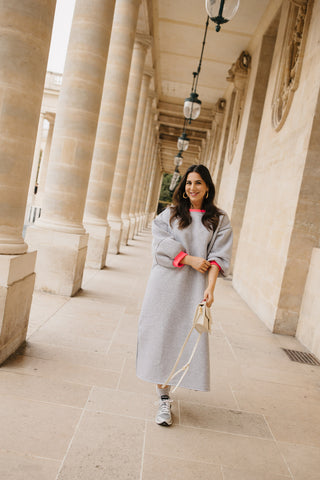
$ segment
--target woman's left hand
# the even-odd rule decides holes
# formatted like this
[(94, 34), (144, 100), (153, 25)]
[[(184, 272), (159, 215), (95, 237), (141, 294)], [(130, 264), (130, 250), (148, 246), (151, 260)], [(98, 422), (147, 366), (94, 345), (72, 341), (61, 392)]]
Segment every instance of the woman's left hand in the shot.
[(212, 307), (211, 306), (214, 301), (214, 297), (213, 292), (211, 289), (207, 288), (204, 293), (204, 300), (205, 300), (208, 307)]

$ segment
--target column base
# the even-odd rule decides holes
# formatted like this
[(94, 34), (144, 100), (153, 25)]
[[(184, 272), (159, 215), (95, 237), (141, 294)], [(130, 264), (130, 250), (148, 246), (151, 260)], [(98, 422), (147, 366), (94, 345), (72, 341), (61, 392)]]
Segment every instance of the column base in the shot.
[(23, 344), (26, 338), (35, 280), (35, 271), (36, 252), (29, 252), (19, 255), (0, 255), (0, 365)]
[(133, 216), (131, 217), (130, 218), (130, 223), (129, 232), (129, 236), (128, 238), (132, 240), (134, 237), (136, 222), (136, 218), (137, 217)]
[(123, 218), (122, 221), (122, 231), (121, 240), (121, 244), (126, 245), (128, 244), (129, 236), (130, 225), (130, 221), (129, 218)]
[(109, 244), (108, 253), (117, 254), (121, 253), (120, 252), (120, 244), (123, 226), (121, 221), (109, 221), (111, 229), (110, 236)]
[(139, 215), (136, 220), (136, 228), (135, 233), (137, 236), (140, 231), (141, 231), (142, 227), (142, 217), (143, 216)]
[(88, 234), (67, 233), (35, 226), (28, 228), (26, 236), (28, 244), (38, 251), (37, 260), (35, 289), (54, 294), (69, 296), (73, 296), (81, 288), (83, 273), (87, 251), (88, 238)]
[(87, 255), (86, 258), (86, 266), (93, 268), (99, 269), (103, 269), (106, 264), (106, 258), (109, 244), (110, 234), (110, 225), (96, 225), (88, 223), (85, 223), (85, 227), (89, 235)]
[(151, 225), (153, 220), (156, 216), (156, 212), (154, 211), (155, 212), (151, 212), (148, 216), (148, 225)]

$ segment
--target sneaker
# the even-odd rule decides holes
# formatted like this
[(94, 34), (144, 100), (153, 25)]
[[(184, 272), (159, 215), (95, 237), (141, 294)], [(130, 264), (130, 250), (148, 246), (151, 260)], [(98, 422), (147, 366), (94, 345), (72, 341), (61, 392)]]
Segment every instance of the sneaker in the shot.
[(159, 403), (159, 407), (155, 422), (159, 425), (164, 426), (170, 426), (172, 423), (171, 409), (171, 405), (172, 401), (168, 395), (162, 395), (160, 398)]

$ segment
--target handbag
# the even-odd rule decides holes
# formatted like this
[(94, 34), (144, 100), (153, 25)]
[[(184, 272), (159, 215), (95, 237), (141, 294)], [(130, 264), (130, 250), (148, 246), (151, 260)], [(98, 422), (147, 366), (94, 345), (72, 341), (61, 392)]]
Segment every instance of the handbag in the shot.
[[(179, 381), (172, 391), (172, 393), (178, 388), (184, 377), (187, 373), (199, 343), (202, 333), (211, 333), (212, 329), (212, 319), (211, 312), (205, 301), (204, 302), (199, 303), (197, 307), (194, 315), (193, 322), (192, 326), (187, 336), (176, 361), (169, 376), (166, 381), (161, 388), (165, 388), (171, 380), (179, 374), (179, 373), (184, 372), (179, 380)], [(184, 350), (194, 329), (195, 329), (199, 334), (189, 359), (187, 363), (181, 368), (175, 372)]]

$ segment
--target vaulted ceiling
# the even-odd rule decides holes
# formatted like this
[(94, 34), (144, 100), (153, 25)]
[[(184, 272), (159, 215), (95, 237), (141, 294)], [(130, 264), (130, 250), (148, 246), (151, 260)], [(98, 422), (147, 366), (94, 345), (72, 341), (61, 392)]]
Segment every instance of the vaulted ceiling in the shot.
[[(172, 173), (174, 169), (173, 159), (177, 152), (177, 138), (182, 133), (184, 120), (183, 111), (183, 100), (190, 95), (193, 76), (192, 73), (197, 70), (201, 51), (207, 16), (204, 0), (143, 0), (141, 8), (138, 28), (153, 37), (152, 51), (149, 53), (148, 62), (154, 69), (154, 88), (156, 92), (156, 106), (158, 115), (160, 160), (163, 171)], [(217, 102), (224, 97), (228, 84), (226, 79), (228, 71), (243, 50), (250, 50), (250, 43), (255, 32), (263, 20), (263, 15), (271, 0), (240, 0), (240, 7), (235, 17), (221, 28), (219, 34), (215, 30), (215, 24), (210, 20), (197, 91), (202, 102), (201, 116), (186, 129), (190, 142), (189, 148), (183, 155), (183, 164), (179, 169), (183, 173), (190, 164), (200, 162), (201, 153), (206, 145), (208, 134), (211, 130)]]

